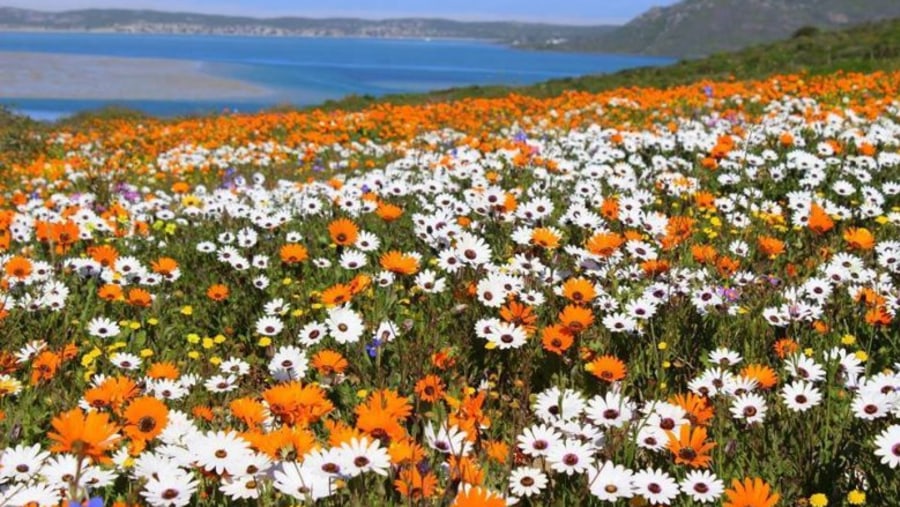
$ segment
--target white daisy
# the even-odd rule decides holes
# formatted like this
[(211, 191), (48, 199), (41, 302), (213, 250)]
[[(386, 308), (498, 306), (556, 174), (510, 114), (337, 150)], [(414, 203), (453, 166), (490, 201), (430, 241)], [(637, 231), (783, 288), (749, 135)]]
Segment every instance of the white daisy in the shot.
[(276, 336), (283, 330), (284, 326), (283, 322), (279, 318), (272, 316), (263, 316), (256, 321), (255, 328), (255, 333), (265, 336)]
[(330, 334), (337, 342), (342, 344), (358, 342), (364, 329), (364, 324), (362, 318), (353, 310), (348, 307), (336, 307), (329, 309), (326, 323)]
[(592, 468), (588, 475), (588, 482), (589, 488), (592, 494), (601, 500), (611, 502), (615, 502), (623, 498), (630, 498), (634, 495), (633, 472), (621, 465), (617, 465), (611, 462), (607, 461), (600, 464), (598, 468)]
[(798, 380), (786, 385), (782, 388), (781, 395), (787, 407), (791, 410), (797, 412), (803, 412), (819, 404), (822, 398), (822, 396), (818, 388), (808, 382)]
[(632, 479), (635, 493), (642, 496), (652, 504), (659, 505), (668, 505), (678, 496), (679, 492), (678, 484), (670, 475), (660, 469), (649, 469), (636, 472)]
[(584, 473), (590, 465), (592, 457), (592, 449), (587, 445), (575, 440), (566, 440), (556, 445), (549, 450), (546, 458), (548, 463), (553, 470), (570, 475)]
[(709, 471), (693, 470), (688, 472), (680, 484), (681, 490), (695, 501), (702, 503), (708, 503), (715, 502), (722, 494), (724, 490), (724, 483), (715, 475)]
[(520, 497), (525, 497), (539, 494), (546, 486), (548, 482), (548, 478), (541, 470), (530, 467), (519, 467), (512, 471), (509, 478), (509, 487), (513, 495)]
[(893, 469), (900, 466), (900, 424), (895, 424), (885, 429), (874, 441), (876, 448), (875, 455), (881, 457), (881, 463), (887, 465)]

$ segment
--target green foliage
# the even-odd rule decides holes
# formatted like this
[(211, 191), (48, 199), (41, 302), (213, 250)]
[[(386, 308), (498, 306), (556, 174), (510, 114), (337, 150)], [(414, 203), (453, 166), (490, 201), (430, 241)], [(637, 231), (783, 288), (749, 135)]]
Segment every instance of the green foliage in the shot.
[(40, 135), (40, 124), (26, 116), (17, 114), (0, 105), (0, 177), (4, 177), (11, 164), (21, 163), (31, 160), (39, 154), (43, 147)]
[(866, 22), (876, 22), (900, 16), (900, 2), (893, 0), (685, 0), (668, 7), (653, 9), (616, 30), (572, 39), (557, 49), (663, 55), (684, 57), (708, 55), (718, 52), (736, 50), (751, 45), (788, 38), (805, 27), (823, 29), (842, 29)]

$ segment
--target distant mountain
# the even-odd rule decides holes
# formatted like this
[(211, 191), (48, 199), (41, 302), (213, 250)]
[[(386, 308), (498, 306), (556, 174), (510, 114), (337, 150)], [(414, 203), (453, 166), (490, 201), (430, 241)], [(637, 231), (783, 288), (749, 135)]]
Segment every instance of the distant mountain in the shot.
[(801, 28), (840, 29), (866, 22), (900, 17), (900, 0), (685, 0), (668, 7), (652, 9), (616, 30), (568, 40), (561, 49), (688, 57), (702, 56), (718, 52), (736, 50), (755, 44), (788, 38)]
[(548, 24), (512, 22), (466, 22), (441, 19), (412, 18), (375, 20), (348, 18), (312, 18), (296, 17), (258, 18), (144, 10), (108, 9), (92, 9), (51, 12), (4, 7), (0, 7), (0, 30), (29, 30), (135, 33), (246, 35), (271, 36), (308, 36), (331, 37), (352, 36), (377, 37), (453, 38), (494, 40), (514, 45), (533, 46), (555, 46), (577, 38), (581, 39), (613, 30), (615, 26), (571, 26)]

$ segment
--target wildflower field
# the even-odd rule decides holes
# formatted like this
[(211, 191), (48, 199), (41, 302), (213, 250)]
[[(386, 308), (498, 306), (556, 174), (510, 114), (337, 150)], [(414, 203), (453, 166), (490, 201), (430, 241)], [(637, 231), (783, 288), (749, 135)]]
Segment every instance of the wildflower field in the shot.
[(781, 75), (757, 81), (700, 82), (664, 90), (631, 88), (539, 98), (516, 96), (408, 106), (377, 104), (358, 112), (321, 110), (174, 120), (136, 119), (99, 121), (20, 135), (40, 148), (34, 153), (0, 152), (1, 204), (0, 505), (415, 505), (721, 505), (733, 507), (895, 505), (900, 493), (900, 105), (900, 72), (871, 74)]

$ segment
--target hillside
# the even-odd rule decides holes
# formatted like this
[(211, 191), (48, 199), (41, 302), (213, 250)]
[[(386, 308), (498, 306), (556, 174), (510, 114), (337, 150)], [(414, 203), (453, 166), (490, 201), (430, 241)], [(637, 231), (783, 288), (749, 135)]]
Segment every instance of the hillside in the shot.
[(135, 33), (197, 34), (276, 36), (313, 36), (324, 37), (359, 36), (374, 37), (461, 38), (495, 40), (515, 45), (553, 45), (562, 40), (581, 39), (614, 30), (612, 26), (573, 26), (533, 23), (507, 22), (465, 22), (442, 19), (411, 18), (376, 20), (349, 18), (310, 18), (296, 17), (258, 18), (144, 10), (110, 9), (92, 9), (52, 12), (4, 7), (0, 7), (0, 30), (36, 30)]
[(896, 0), (685, 0), (672, 6), (652, 9), (618, 29), (585, 37), (573, 37), (563, 47), (568, 50), (582, 50), (685, 57), (694, 57), (743, 48), (755, 44), (787, 38), (803, 27), (816, 27), (822, 29), (846, 28), (860, 23), (883, 20), (900, 16), (900, 1)]
[(453, 100), (470, 97), (496, 97), (512, 93), (542, 97), (559, 95), (567, 91), (595, 92), (623, 87), (668, 87), (682, 85), (704, 80), (757, 79), (776, 74), (806, 72), (810, 74), (825, 74), (838, 71), (859, 72), (900, 70), (900, 18), (859, 25), (843, 30), (812, 30), (782, 41), (755, 45), (736, 52), (724, 52), (697, 59), (687, 59), (667, 66), (630, 69), (610, 74), (552, 80), (524, 87), (493, 86), (475, 86), (450, 89), (423, 94), (396, 95), (378, 98), (368, 97), (349, 97), (340, 101), (326, 102), (326, 108), (355, 109), (375, 102), (416, 103)]

